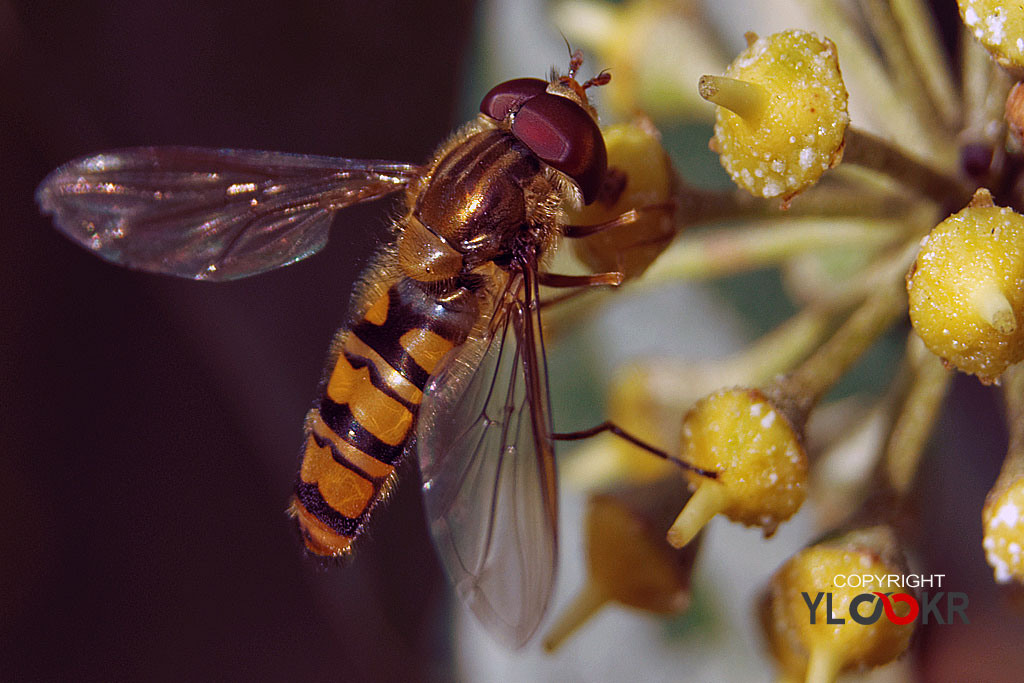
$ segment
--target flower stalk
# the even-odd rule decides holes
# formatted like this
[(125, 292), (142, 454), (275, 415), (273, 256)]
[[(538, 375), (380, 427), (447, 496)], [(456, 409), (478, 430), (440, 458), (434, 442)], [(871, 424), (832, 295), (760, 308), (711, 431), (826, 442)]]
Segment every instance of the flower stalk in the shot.
[(898, 146), (887, 142), (881, 138), (851, 126), (847, 133), (844, 162), (860, 165), (882, 173), (916, 191), (940, 205), (954, 207), (963, 205), (969, 200), (972, 190), (969, 186), (924, 162), (915, 158)]
[(911, 375), (909, 387), (900, 405), (885, 449), (884, 460), (885, 477), (888, 484), (899, 496), (905, 496), (910, 490), (929, 436), (938, 417), (953, 374), (932, 354), (924, 346), (915, 333), (908, 336), (907, 351)]
[(821, 398), (858, 359), (905, 311), (906, 299), (900, 288), (890, 286), (880, 288), (863, 302), (829, 340), (790, 374), (779, 379), (767, 392), (786, 413), (794, 424), (804, 424), (811, 409)]
[(951, 75), (946, 55), (943, 49), (938, 29), (923, 0), (890, 0), (893, 15), (903, 35), (910, 57), (934, 107), (944, 125), (951, 131), (957, 126), (962, 115), (959, 93)]

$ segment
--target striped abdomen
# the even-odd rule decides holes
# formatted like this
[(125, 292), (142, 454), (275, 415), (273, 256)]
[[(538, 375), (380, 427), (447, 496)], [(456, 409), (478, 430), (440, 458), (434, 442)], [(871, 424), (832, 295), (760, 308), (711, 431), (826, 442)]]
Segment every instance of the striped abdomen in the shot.
[(425, 385), (444, 355), (465, 340), (477, 319), (476, 298), (467, 290), (459, 289), (441, 296), (415, 280), (403, 277), (371, 303), (362, 321), (338, 332), (329, 364), (329, 374), (318, 403), (307, 415), (304, 451), (292, 506), (308, 549), (323, 556), (347, 554), (376, 504), (386, 497), (396, 469), (410, 439)]

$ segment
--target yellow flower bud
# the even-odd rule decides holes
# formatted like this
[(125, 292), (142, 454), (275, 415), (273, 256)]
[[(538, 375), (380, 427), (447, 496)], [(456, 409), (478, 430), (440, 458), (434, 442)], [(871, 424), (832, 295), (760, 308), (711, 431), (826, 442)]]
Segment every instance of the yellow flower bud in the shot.
[(695, 543), (681, 549), (672, 548), (665, 541), (665, 532), (672, 520), (680, 498), (686, 496), (686, 484), (677, 471), (666, 476), (646, 483), (620, 486), (590, 498), (586, 518), (588, 580), (576, 598), (562, 614), (544, 640), (544, 648), (551, 652), (610, 601), (661, 615), (677, 615), (687, 610), (690, 604), (690, 580), (699, 545)]
[(836, 48), (832, 42), (803, 31), (787, 31), (753, 41), (728, 68), (724, 78), (708, 76), (701, 79), (701, 96), (719, 105), (711, 148), (719, 153), (720, 161), (736, 184), (757, 196), (790, 198), (816, 182), (823, 172), (839, 162), (849, 117), (847, 110), (848, 95), (840, 72)]
[(1018, 74), (1024, 69), (1024, 7), (1018, 2), (1007, 2), (1003, 0), (958, 0), (960, 13), (965, 25), (974, 36), (992, 55), (1000, 65)]
[(639, 209), (640, 213), (634, 221), (604, 230), (583, 238), (571, 240), (576, 256), (595, 272), (617, 271), (623, 273), (627, 279), (639, 276), (677, 235), (671, 198), (674, 181), (674, 169), (661, 143), (660, 134), (648, 120), (640, 119), (630, 123), (610, 126), (603, 131), (608, 154), (610, 177), (622, 184), (612, 202), (601, 199), (580, 209), (568, 211), (568, 223), (578, 225), (593, 225), (613, 220), (631, 209)]
[(682, 459), (700, 468), (718, 472), (718, 478), (712, 479), (686, 473), (695, 492), (669, 531), (669, 542), (678, 548), (686, 544), (715, 514), (722, 513), (733, 521), (763, 528), (766, 535), (773, 533), (778, 524), (792, 516), (805, 500), (808, 465), (800, 434), (785, 415), (760, 390), (739, 388), (720, 391), (700, 400), (684, 418), (681, 452)]
[[(870, 591), (861, 587), (854, 588), (836, 580), (836, 576), (905, 574), (903, 563), (890, 528), (881, 526), (851, 532), (839, 538), (812, 546), (793, 556), (772, 578), (763, 623), (768, 630), (767, 639), (782, 663), (790, 670), (802, 661), (808, 669), (807, 680), (834, 680), (836, 674), (844, 670), (858, 670), (883, 664), (893, 660), (907, 649), (915, 623), (897, 624), (883, 617), (871, 624), (860, 624), (849, 617), (851, 601), (858, 595)], [(805, 593), (813, 602), (819, 593), (830, 594), (831, 615), (827, 612), (828, 604), (823, 596), (817, 608), (813, 625)], [(904, 603), (896, 602), (895, 613), (905, 617), (908, 608)], [(828, 623), (844, 617), (845, 623)]]
[(1024, 252), (1024, 217), (1008, 208), (994, 206), (987, 190), (979, 190), (969, 206), (936, 226), (927, 237), (907, 278), (911, 323), (930, 351), (964, 372), (977, 375), (984, 384), (994, 382), (1007, 367), (1024, 359)]

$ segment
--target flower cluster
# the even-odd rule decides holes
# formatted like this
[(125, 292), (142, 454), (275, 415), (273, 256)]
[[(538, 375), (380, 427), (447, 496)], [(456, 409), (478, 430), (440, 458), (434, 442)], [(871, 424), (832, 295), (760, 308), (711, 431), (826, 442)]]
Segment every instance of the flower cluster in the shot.
[[(698, 365), (665, 358), (637, 361), (619, 370), (609, 397), (611, 420), (688, 465), (718, 474), (713, 478), (644, 456), (635, 445), (609, 437), (580, 456), (571, 469), (612, 490), (594, 494), (588, 525), (590, 584), (547, 641), (553, 648), (609, 600), (663, 614), (687, 608), (688, 578), (703, 526), (717, 514), (770, 535), (810, 498), (819, 500), (827, 537), (790, 558), (767, 587), (761, 613), (767, 643), (785, 674), (821, 680), (895, 660), (909, 647), (914, 626), (887, 622), (830, 629), (808, 627), (802, 593), (834, 589), (830, 577), (855, 570), (902, 575), (911, 544), (897, 533), (954, 370), (969, 374), (1004, 393), (1011, 445), (998, 480), (978, 512), (984, 528), (983, 552), (999, 583), (1024, 584), (1024, 169), (1024, 88), (1011, 88), (1024, 65), (1024, 11), (1017, 3), (960, 0), (962, 23), (977, 40), (963, 43), (958, 81), (930, 16), (919, 2), (865, 3), (854, 22), (832, 3), (804, 3), (818, 33), (796, 28), (764, 36), (746, 33), (747, 46), (729, 65), (693, 75), (691, 65), (653, 66), (674, 39), (706, 44), (708, 56), (725, 53), (692, 3), (642, 0), (611, 6), (592, 0), (565, 0), (555, 12), (568, 37), (594, 51), (622, 87), (610, 104), (631, 123), (608, 128), (609, 166), (621, 170), (625, 189), (616, 205), (599, 205), (571, 220), (598, 223), (632, 211), (622, 228), (578, 241), (577, 258), (595, 270), (620, 270), (639, 288), (676, 280), (708, 279), (768, 266), (778, 267), (799, 313), (737, 355)], [(807, 426), (829, 407), (829, 391), (878, 340), (909, 318), (902, 369), (869, 410), (823, 439), (810, 438)], [(715, 120), (710, 144), (736, 188), (708, 190), (676, 177), (652, 123), (637, 113)], [(865, 463), (839, 487), (836, 472), (857, 458)], [(689, 494), (670, 492), (685, 477)], [(646, 498), (647, 507), (622, 502)]]

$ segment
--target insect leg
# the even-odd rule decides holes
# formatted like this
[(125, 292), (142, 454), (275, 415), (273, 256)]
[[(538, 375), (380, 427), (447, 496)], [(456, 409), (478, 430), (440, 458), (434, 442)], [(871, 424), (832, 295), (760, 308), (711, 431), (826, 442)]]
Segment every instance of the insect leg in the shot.
[(676, 206), (674, 201), (648, 205), (631, 209), (608, 221), (591, 225), (563, 225), (563, 236), (570, 238), (581, 238), (623, 225), (628, 225), (637, 221), (642, 213), (651, 213), (674, 210)]
[(550, 434), (553, 440), (572, 441), (586, 439), (607, 431), (643, 449), (656, 456), (669, 461), (685, 470), (691, 471), (699, 475), (712, 479), (717, 479), (718, 472), (702, 469), (672, 456), (666, 452), (634, 436), (611, 421), (606, 421), (588, 429), (574, 432)]
[(548, 273), (537, 273), (540, 284), (555, 288), (571, 288), (573, 291), (539, 301), (539, 305), (542, 310), (551, 306), (574, 298), (589, 291), (592, 286), (618, 286), (623, 280), (623, 274), (619, 272), (609, 272), (590, 275), (567, 275)]
[(609, 272), (586, 275), (568, 275), (542, 272), (537, 274), (539, 285), (556, 288), (570, 288), (600, 286), (616, 286), (622, 283), (624, 276), (622, 272)]

